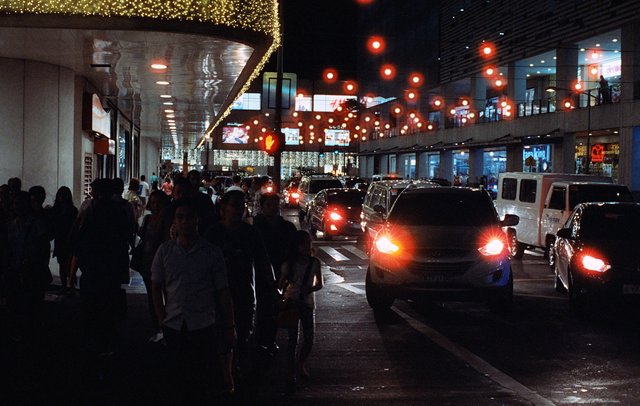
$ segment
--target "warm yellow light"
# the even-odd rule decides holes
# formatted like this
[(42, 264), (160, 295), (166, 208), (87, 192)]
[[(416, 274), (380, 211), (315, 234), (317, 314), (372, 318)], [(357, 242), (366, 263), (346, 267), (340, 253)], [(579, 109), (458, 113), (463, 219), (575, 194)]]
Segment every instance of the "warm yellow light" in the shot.
[(158, 63), (155, 63), (150, 65), (151, 68), (157, 70), (165, 70), (167, 69), (167, 65)]
[(170, 82), (166, 81), (156, 81), (156, 84), (161, 85), (170, 85)]

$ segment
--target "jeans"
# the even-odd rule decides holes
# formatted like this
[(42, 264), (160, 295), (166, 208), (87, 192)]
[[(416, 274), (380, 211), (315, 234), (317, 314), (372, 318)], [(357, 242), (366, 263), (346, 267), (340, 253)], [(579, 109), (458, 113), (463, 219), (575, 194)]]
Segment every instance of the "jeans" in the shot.
[(310, 353), (313, 345), (315, 325), (315, 318), (314, 309), (303, 305), (300, 310), (300, 322), (294, 327), (288, 329), (288, 359), (290, 363), (295, 362), (296, 356), (296, 350), (298, 342), (299, 328), (302, 325), (303, 340), (299, 355), (299, 359), (302, 361), (306, 360)]

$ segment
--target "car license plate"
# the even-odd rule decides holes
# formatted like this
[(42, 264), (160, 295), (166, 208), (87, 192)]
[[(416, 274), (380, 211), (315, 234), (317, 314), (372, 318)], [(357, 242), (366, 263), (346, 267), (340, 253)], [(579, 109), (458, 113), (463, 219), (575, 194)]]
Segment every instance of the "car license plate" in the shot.
[(640, 295), (640, 285), (623, 285), (623, 294), (628, 295)]
[(451, 281), (452, 279), (450, 275), (443, 273), (426, 273), (424, 276), (424, 280), (428, 282), (435, 283), (443, 283)]

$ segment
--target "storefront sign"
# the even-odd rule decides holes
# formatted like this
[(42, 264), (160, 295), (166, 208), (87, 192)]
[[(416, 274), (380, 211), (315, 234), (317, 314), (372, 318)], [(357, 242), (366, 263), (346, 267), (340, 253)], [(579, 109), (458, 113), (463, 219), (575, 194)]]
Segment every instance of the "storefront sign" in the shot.
[(605, 153), (605, 149), (603, 145), (599, 144), (596, 144), (591, 147), (591, 162), (596, 163), (600, 163), (604, 161)]
[(617, 59), (612, 61), (608, 62), (602, 64), (602, 76), (606, 78), (621, 76), (621, 59)]

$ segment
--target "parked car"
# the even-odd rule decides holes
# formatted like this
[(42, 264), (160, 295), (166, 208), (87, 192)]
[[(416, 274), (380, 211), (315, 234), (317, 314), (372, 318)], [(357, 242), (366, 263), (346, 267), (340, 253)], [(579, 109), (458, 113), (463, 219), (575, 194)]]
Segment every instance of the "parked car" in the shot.
[(288, 186), (283, 189), (282, 198), (285, 206), (290, 207), (297, 207), (299, 203), (300, 198), (299, 185), (299, 181), (291, 181)]
[(338, 178), (325, 175), (313, 175), (309, 176), (306, 176), (301, 179), (299, 190), (300, 195), (298, 209), (299, 221), (302, 222), (308, 217), (308, 205), (318, 192), (325, 189), (332, 188), (343, 188), (344, 186)]
[(362, 236), (362, 231), (360, 225), (360, 214), (366, 191), (342, 188), (340, 189), (325, 189), (319, 192), (314, 198), (309, 206), (308, 225), (312, 236), (316, 235), (316, 231), (322, 231), (325, 240), (330, 240), (336, 236)]
[(612, 300), (631, 297), (640, 299), (640, 233), (640, 203), (584, 203), (576, 206), (571, 216), (562, 229), (557, 232), (557, 238), (553, 248), (556, 260), (554, 265), (555, 279), (555, 287), (557, 291), (568, 291), (571, 308), (579, 310), (587, 303), (596, 299)]
[(517, 225), (518, 216), (508, 215), (501, 222), (490, 197), (484, 190), (458, 187), (407, 187), (398, 197), (385, 222), (384, 227), (377, 235), (370, 253), (370, 260), (365, 282), (367, 302), (375, 310), (387, 309), (392, 305), (395, 298), (458, 300), (487, 300), (492, 310), (497, 312), (509, 310), (513, 294), (513, 281), (506, 239), (501, 227)]
[(384, 224), (386, 216), (398, 196), (404, 189), (410, 185), (414, 185), (414, 187), (436, 187), (436, 184), (426, 181), (396, 180), (381, 181), (372, 182), (367, 191), (362, 207), (361, 219), (360, 223), (364, 238), (365, 247), (369, 250), (376, 235)]
[(401, 180), (404, 178), (394, 174), (374, 174), (373, 176), (372, 174), (371, 182), (381, 181), (386, 180)]
[[(499, 175), (498, 194), (495, 204), (499, 215), (514, 214), (519, 216), (520, 220), (518, 226), (507, 230), (512, 258), (520, 259), (527, 247), (539, 247), (545, 249), (545, 256), (550, 253), (550, 248), (553, 244), (557, 230), (564, 224), (575, 206), (580, 203), (595, 201), (604, 202), (608, 201), (633, 202), (633, 196), (626, 186), (613, 184), (610, 177), (587, 175), (540, 173), (503, 173)], [(552, 265), (553, 256), (549, 256)]]

